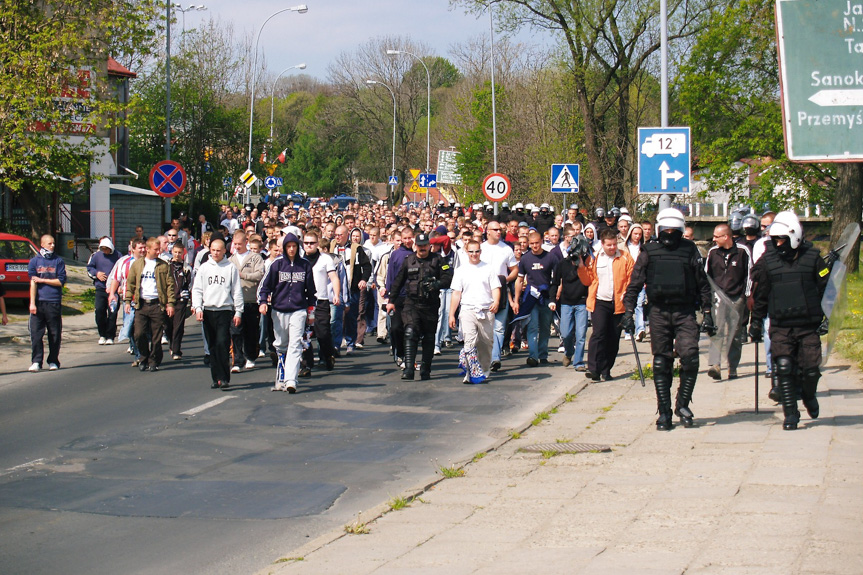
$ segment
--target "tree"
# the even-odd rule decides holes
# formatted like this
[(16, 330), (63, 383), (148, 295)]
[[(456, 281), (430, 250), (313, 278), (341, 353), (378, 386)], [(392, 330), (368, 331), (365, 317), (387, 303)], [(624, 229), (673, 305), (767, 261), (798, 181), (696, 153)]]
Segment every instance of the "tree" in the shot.
[[(635, 127), (630, 124), (634, 88), (649, 70), (651, 56), (659, 50), (659, 4), (651, 0), (588, 0), (581, 2), (558, 0), (496, 0), (499, 24), (511, 29), (524, 25), (550, 30), (562, 40), (566, 56), (565, 67), (571, 77), (580, 116), (583, 124), (585, 152), (588, 174), (598, 196), (607, 198), (609, 203), (622, 204), (625, 198), (625, 190), (632, 183), (626, 172), (635, 151), (633, 144)], [(685, 40), (701, 31), (705, 18), (721, 0), (669, 0), (668, 5), (668, 37), (671, 42)], [(451, 4), (462, 5), (476, 13), (487, 10), (488, 0), (451, 0)]]
[(52, 205), (55, 193), (67, 198), (75, 191), (68, 183), (76, 174), (89, 172), (90, 159), (97, 147), (103, 146), (107, 131), (122, 121), (124, 108), (116, 99), (106, 73), (108, 56), (142, 55), (153, 49), (155, 34), (152, 24), (157, 18), (158, 6), (156, 0), (133, 0), (121, 2), (98, 0), (83, 2), (0, 0), (0, 128), (5, 136), (0, 141), (0, 178), (26, 211), (34, 237), (49, 230), (50, 220), (46, 206)]

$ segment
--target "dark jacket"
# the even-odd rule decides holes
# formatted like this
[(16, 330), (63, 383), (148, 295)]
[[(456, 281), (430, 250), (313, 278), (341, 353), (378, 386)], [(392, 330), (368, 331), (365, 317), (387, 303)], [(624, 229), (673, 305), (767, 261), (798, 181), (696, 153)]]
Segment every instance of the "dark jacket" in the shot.
[[(261, 281), (258, 291), (258, 304), (267, 303), (269, 299), (273, 310), (284, 313), (288, 313), (308, 308), (316, 303), (316, 291), (311, 263), (297, 254), (292, 262), (286, 254), (279, 257), (272, 263)], [(292, 234), (287, 234), (283, 243), (285, 247), (289, 242), (299, 240)]]
[(385, 287), (390, 301), (400, 297), (404, 297), (405, 293), (393, 293), (392, 287), (396, 277), (407, 257), (414, 253), (411, 249), (401, 245), (398, 249), (393, 251), (388, 264), (386, 282)]
[[(28, 264), (28, 274), (30, 278), (39, 277), (45, 279), (58, 279), (63, 286), (66, 282), (66, 268), (64, 260), (54, 253), (46, 257), (40, 254), (33, 257)], [(37, 285), (37, 293), (36, 297), (37, 303), (44, 302), (60, 303), (62, 298), (62, 287), (53, 286), (41, 283)]]
[(722, 292), (732, 299), (736, 299), (749, 293), (751, 286), (750, 276), (752, 267), (751, 253), (745, 245), (733, 244), (730, 248), (726, 249), (715, 245), (709, 250), (705, 259), (705, 272)]
[(569, 258), (565, 258), (557, 263), (553, 271), (550, 293), (553, 296), (558, 293), (559, 286), (562, 286), (559, 299), (560, 305), (585, 305), (589, 288), (582, 283), (578, 276), (578, 266), (573, 263)]
[(90, 278), (94, 280), (94, 287), (97, 289), (106, 289), (106, 282), (97, 278), (97, 273), (102, 272), (109, 276), (114, 266), (121, 256), (119, 252), (115, 249), (109, 256), (100, 250), (93, 253), (90, 258), (87, 265), (87, 272)]

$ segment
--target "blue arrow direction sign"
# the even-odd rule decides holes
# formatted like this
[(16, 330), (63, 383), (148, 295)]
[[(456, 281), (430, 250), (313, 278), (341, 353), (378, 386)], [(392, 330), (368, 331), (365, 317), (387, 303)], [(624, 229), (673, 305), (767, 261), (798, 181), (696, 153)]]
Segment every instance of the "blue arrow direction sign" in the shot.
[(389, 177), (388, 185), (395, 186), (393, 185), (398, 185), (398, 177), (394, 175), (393, 175)]
[(638, 192), (645, 194), (688, 194), (690, 190), (691, 167), (690, 162), (690, 127), (670, 127), (668, 128), (638, 128)]
[(426, 185), (423, 187), (430, 188), (437, 188), (437, 175), (433, 173), (425, 174), (426, 178)]
[(271, 176), (267, 176), (264, 181), (265, 185), (268, 189), (272, 189), (278, 186), (276, 177)]
[(551, 164), (551, 191), (554, 193), (578, 193), (580, 188), (579, 181), (579, 164)]

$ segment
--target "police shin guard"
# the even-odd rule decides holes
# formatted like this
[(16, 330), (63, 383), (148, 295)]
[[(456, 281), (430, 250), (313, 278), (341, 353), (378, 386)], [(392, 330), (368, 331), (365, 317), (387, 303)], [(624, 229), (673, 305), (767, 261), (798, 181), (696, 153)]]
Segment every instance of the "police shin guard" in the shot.
[(803, 403), (809, 415), (813, 419), (818, 419), (820, 412), (820, 407), (816, 395), (818, 382), (821, 376), (819, 368), (810, 368), (803, 371), (802, 378), (802, 390), (801, 395)]
[(800, 414), (797, 405), (797, 392), (794, 379), (795, 367), (793, 358), (786, 356), (776, 358), (776, 376), (777, 386), (780, 392), (784, 415), (783, 430), (796, 430), (800, 419)]
[(680, 379), (680, 384), (677, 395), (674, 414), (681, 418), (681, 423), (684, 427), (688, 428), (693, 426), (693, 414), (689, 408), (697, 377), (699, 364), (697, 355), (689, 358), (681, 358)]
[(404, 368), (401, 378), (403, 380), (413, 380), (415, 373), (415, 365), (417, 349), (418, 339), (413, 328), (409, 326), (405, 330), (404, 345), (405, 343)]
[(421, 380), (431, 380), (431, 367), (434, 351), (434, 345), (433, 341), (436, 334), (432, 333), (430, 334), (425, 334), (423, 338), (422, 347), (422, 357), (420, 367), (420, 374)]
[(660, 431), (668, 431), (673, 428), (671, 402), (671, 388), (673, 373), (673, 362), (672, 358), (661, 356), (655, 356), (653, 368), (654, 372), (654, 381), (657, 398), (659, 416), (656, 422), (656, 429)]

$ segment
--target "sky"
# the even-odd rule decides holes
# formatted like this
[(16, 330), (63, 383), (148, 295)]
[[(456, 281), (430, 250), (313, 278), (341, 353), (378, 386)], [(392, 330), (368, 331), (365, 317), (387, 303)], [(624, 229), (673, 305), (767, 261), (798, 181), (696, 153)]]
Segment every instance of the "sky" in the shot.
[[(476, 16), (465, 14), (463, 8), (449, 9), (449, 0), (244, 0), (203, 0), (209, 10), (186, 12), (185, 28), (192, 28), (202, 21), (211, 18), (233, 22), (237, 35), (247, 30), (257, 34), (265, 20), (276, 11), (304, 3), (308, 6), (308, 13), (284, 12), (271, 19), (262, 30), (258, 58), (265, 57), (268, 70), (277, 71), (302, 63), (308, 64), (304, 74), (326, 81), (328, 66), (343, 52), (352, 52), (369, 39), (386, 35), (403, 36), (431, 45), (435, 54), (447, 57), (450, 46), (490, 32), (488, 15)], [(530, 32), (524, 30), (516, 39), (533, 43)], [(181, 5), (200, 4), (200, 0), (186, 0)], [(177, 14), (178, 25), (182, 20), (182, 14)]]

